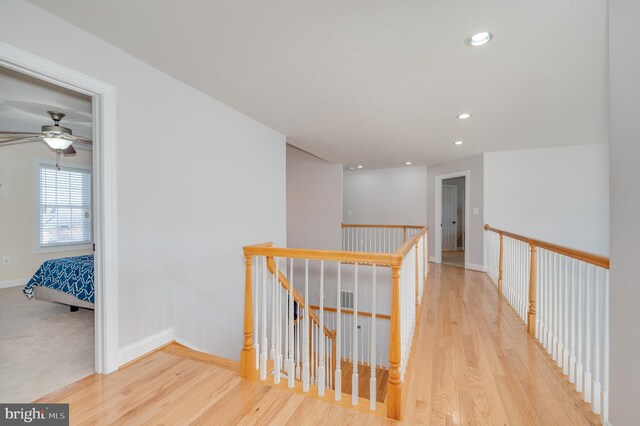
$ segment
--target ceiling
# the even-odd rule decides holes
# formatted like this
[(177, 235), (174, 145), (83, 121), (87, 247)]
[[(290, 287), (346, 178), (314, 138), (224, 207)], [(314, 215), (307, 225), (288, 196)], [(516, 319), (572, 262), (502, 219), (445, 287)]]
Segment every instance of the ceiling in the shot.
[[(607, 75), (606, 0), (540, 0), (536, 1), (490, 0), (459, 1), (443, 0), (327, 0), (315, 2), (296, 0), (267, 1), (225, 0), (210, 1), (132, 0), (29, 0), (35, 4), (288, 136), (288, 142), (331, 162), (370, 167), (400, 166), (409, 160), (416, 164), (431, 164), (489, 151), (607, 142)], [(495, 36), (490, 44), (473, 49), (465, 45), (466, 36), (481, 31), (491, 31)], [(473, 117), (464, 121), (455, 118), (461, 112), (470, 112)], [(464, 140), (464, 145), (453, 146), (455, 140)]]
[(62, 112), (66, 115), (60, 124), (73, 130), (72, 134), (92, 138), (92, 103), (90, 97), (66, 89), (2, 67), (0, 67), (0, 130), (5, 131), (34, 132), (40, 132), (42, 124), (52, 125), (53, 123), (47, 112), (49, 110)]

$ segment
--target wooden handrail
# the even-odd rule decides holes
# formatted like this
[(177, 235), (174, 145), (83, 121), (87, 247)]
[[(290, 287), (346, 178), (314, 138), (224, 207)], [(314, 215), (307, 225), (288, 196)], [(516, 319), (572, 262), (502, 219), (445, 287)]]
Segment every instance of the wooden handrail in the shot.
[(425, 226), (417, 233), (410, 239), (405, 242), (394, 254), (401, 259), (410, 251), (412, 247), (416, 245), (419, 239), (424, 235), (428, 233), (428, 227)]
[[(386, 314), (376, 314), (376, 319), (381, 319), (390, 320), (391, 316)], [(341, 313), (349, 315), (353, 315), (354, 311), (352, 310), (341, 308)], [(373, 315), (369, 312), (358, 311), (358, 316), (369, 317)], [(332, 307), (323, 307), (324, 311), (333, 312), (337, 312), (337, 309)], [(319, 310), (319, 306), (315, 305), (310, 305), (310, 309), (315, 310)]]
[(337, 261), (348, 263), (367, 263), (376, 264), (380, 266), (386, 266), (399, 265), (402, 261), (402, 257), (395, 253), (379, 253), (357, 252), (306, 249), (294, 248), (278, 248), (264, 244), (242, 247), (246, 256), (258, 256), (281, 257), (307, 259)]
[(391, 228), (404, 229), (402, 228), (411, 229), (421, 229), (425, 226), (417, 225), (395, 225), (373, 224), (344, 224), (344, 223), (340, 226), (343, 228)]
[(490, 231), (514, 239), (527, 243), (533, 246), (564, 255), (568, 257), (601, 267), (606, 269), (610, 269), (610, 259), (607, 257), (579, 250), (535, 239), (495, 228), (493, 228), (487, 224), (484, 227), (485, 231)]

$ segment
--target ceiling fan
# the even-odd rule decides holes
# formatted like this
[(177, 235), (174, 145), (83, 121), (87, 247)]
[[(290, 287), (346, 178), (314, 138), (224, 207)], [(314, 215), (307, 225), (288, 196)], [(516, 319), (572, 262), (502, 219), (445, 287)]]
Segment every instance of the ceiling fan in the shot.
[(43, 141), (52, 149), (56, 151), (58, 155), (61, 153), (65, 155), (71, 155), (76, 154), (73, 143), (88, 145), (92, 144), (92, 140), (79, 136), (74, 136), (70, 128), (60, 126), (59, 122), (65, 117), (64, 113), (53, 111), (47, 111), (54, 123), (53, 125), (45, 125), (41, 126), (41, 133), (6, 131), (0, 131), (0, 146), (37, 141)]

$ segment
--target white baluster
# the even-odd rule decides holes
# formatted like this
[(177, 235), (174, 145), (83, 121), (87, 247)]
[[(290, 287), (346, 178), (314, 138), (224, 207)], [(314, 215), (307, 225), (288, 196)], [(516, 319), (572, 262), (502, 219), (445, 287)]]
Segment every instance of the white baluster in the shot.
[(569, 257), (564, 256), (564, 266), (563, 270), (564, 282), (563, 286), (564, 290), (564, 301), (563, 305), (564, 309), (564, 321), (563, 319), (564, 327), (563, 335), (564, 339), (563, 364), (563, 374), (568, 375), (569, 373), (569, 360), (570, 346), (569, 331), (570, 297), (569, 273), (568, 262)]
[(603, 369), (602, 392), (601, 398), (603, 402), (602, 415), (603, 424), (609, 424), (609, 309), (610, 311), (609, 302), (609, 271), (605, 269), (605, 282), (603, 292), (603, 310), (604, 308), (603, 317)]
[(571, 321), (570, 344), (569, 373), (569, 379), (570, 383), (575, 383), (576, 379), (576, 347), (577, 317), (576, 300), (577, 296), (576, 281), (576, 261), (571, 258), (571, 283), (570, 287), (571, 301), (570, 313)]
[(600, 338), (600, 327), (601, 323), (600, 318), (600, 297), (599, 272), (598, 268), (594, 268), (594, 287), (593, 310), (593, 360), (592, 364), (593, 378), (593, 400), (592, 407), (594, 414), (601, 414), (601, 402), (600, 363), (600, 351), (601, 347)]
[(294, 260), (292, 257), (290, 260), (289, 284), (288, 315), (289, 328), (288, 326), (288, 357), (287, 367), (288, 387), (293, 389), (295, 378), (294, 348), (294, 303), (293, 290), (294, 286), (293, 269), (293, 264)]
[(281, 332), (282, 324), (282, 319), (280, 306), (281, 304), (281, 295), (280, 286), (278, 281), (279, 277), (279, 259), (274, 257), (276, 268), (276, 290), (274, 295), (276, 307), (276, 323), (275, 327), (276, 343), (276, 352), (274, 366), (274, 383), (280, 383), (280, 373), (282, 358)]
[(590, 275), (591, 270), (590, 265), (586, 265), (587, 270), (586, 271), (585, 316), (585, 335), (584, 358), (584, 391), (583, 393), (585, 402), (591, 403), (592, 399), (592, 381), (591, 372), (592, 360), (591, 356), (592, 346), (591, 338), (592, 330), (592, 306), (591, 302), (592, 298), (591, 283)]
[(337, 268), (337, 289), (336, 296), (337, 304), (336, 327), (336, 361), (334, 378), (335, 388), (335, 400), (340, 401), (341, 399), (341, 370), (342, 348), (341, 340), (342, 336), (341, 311), (341, 263), (338, 261)]
[(579, 392), (583, 392), (584, 385), (583, 360), (584, 334), (584, 323), (583, 325), (584, 317), (584, 288), (585, 284), (582, 279), (582, 265), (579, 261), (578, 266), (577, 295), (578, 308), (577, 317), (577, 331), (576, 335), (577, 339), (576, 359), (577, 357), (576, 370), (576, 390)]
[(557, 271), (556, 278), (558, 290), (558, 346), (557, 363), (558, 367), (563, 368), (564, 341), (564, 308), (563, 310), (564, 302), (563, 298), (564, 290), (562, 276), (562, 258), (557, 254)]
[(557, 278), (558, 262), (558, 255), (554, 253), (553, 256), (553, 271), (552, 275), (553, 295), (553, 318), (553, 335), (552, 358), (556, 362), (558, 359), (558, 343), (559, 311), (559, 305), (558, 301), (559, 297), (559, 287)]
[(371, 322), (372, 326), (370, 327), (371, 331), (370, 352), (371, 350), (370, 361), (370, 409), (375, 411), (376, 405), (376, 388), (377, 390), (376, 381), (376, 328), (375, 326), (376, 322), (376, 266), (374, 263), (372, 273), (373, 273), (372, 286), (372, 303)]
[(262, 317), (261, 324), (261, 341), (260, 364), (260, 380), (266, 380), (267, 372), (267, 344), (268, 346), (266, 329), (267, 321), (266, 310), (267, 288), (267, 261), (266, 256), (261, 258), (262, 262), (262, 284), (263, 288), (262, 297), (262, 308), (261, 313)]
[(309, 345), (309, 293), (308, 284), (309, 280), (308, 259), (305, 259), (305, 289), (304, 298), (306, 305), (304, 311), (303, 332), (303, 367), (302, 371), (303, 391), (308, 393), (309, 389), (310, 374)]
[(277, 288), (278, 282), (275, 273), (272, 277), (271, 305), (271, 340), (270, 359), (274, 361), (275, 366), (276, 351), (275, 353), (276, 331), (276, 300)]
[(358, 304), (358, 262), (355, 263), (354, 282), (354, 301), (353, 324), (352, 360), (352, 405), (358, 405), (358, 337), (357, 326)]
[[(320, 337), (319, 342), (319, 355), (320, 361), (318, 369), (318, 376), (319, 380), (318, 387), (318, 396), (324, 396), (325, 382), (325, 345), (324, 347), (325, 339)], [(319, 324), (320, 336), (324, 336), (324, 260), (321, 260), (320, 265), (321, 270), (320, 273), (320, 309), (319, 313), (320, 325)]]

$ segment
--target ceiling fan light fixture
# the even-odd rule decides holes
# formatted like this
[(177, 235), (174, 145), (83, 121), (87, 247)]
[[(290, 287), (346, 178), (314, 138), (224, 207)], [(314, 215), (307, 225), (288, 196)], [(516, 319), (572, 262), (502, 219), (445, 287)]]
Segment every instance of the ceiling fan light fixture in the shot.
[(55, 150), (63, 150), (67, 148), (71, 145), (73, 141), (69, 139), (57, 137), (46, 137), (42, 139), (47, 143), (47, 145), (51, 148)]

